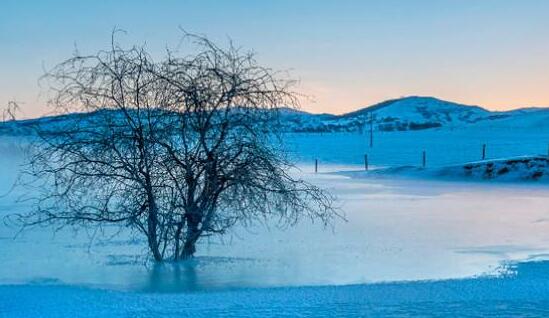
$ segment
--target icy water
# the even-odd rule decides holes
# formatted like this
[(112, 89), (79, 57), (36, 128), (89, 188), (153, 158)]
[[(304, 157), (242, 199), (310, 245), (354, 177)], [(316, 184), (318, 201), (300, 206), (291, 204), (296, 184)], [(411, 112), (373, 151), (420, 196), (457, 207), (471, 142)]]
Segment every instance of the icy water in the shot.
[[(271, 224), (259, 225), (246, 229), (238, 228), (223, 239), (202, 242), (195, 260), (179, 264), (154, 265), (146, 260), (145, 242), (139, 237), (132, 237), (123, 232), (113, 237), (117, 229), (106, 229), (105, 233), (97, 233), (94, 228), (79, 231), (63, 230), (54, 233), (51, 228), (37, 228), (15, 236), (18, 229), (0, 224), (0, 284), (63, 284), (103, 288), (126, 291), (161, 292), (215, 291), (251, 288), (360, 284), (364, 283), (475, 277), (481, 275), (500, 275), (505, 269), (501, 266), (511, 261), (545, 259), (549, 252), (549, 187), (535, 184), (493, 184), (455, 183), (419, 180), (358, 180), (326, 173), (311, 174), (312, 166), (301, 166), (303, 177), (328, 189), (338, 196), (338, 201), (347, 221), (339, 220), (328, 228), (305, 221), (291, 229), (279, 229)], [(7, 191), (15, 177), (23, 155), (14, 139), (2, 142), (0, 172), (3, 177), (0, 190)], [(24, 211), (24, 204), (14, 202), (19, 189), (0, 200), (0, 214), (4, 216), (10, 213)], [(330, 164), (322, 171), (335, 171), (356, 168), (352, 166)]]

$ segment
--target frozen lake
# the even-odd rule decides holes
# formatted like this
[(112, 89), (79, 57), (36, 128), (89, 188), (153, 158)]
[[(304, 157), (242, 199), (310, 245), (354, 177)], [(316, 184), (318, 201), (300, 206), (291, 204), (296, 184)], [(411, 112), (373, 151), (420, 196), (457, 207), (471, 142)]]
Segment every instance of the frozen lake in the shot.
[[(147, 252), (143, 240), (123, 232), (115, 236), (117, 229), (108, 227), (103, 234), (92, 228), (75, 232), (66, 228), (54, 233), (51, 228), (39, 228), (26, 231), (14, 238), (18, 229), (1, 224), (0, 284), (54, 283), (131, 291), (166, 292), (207, 291), (253, 287), (279, 287), (358, 284), (375, 282), (459, 278), (499, 274), (506, 261), (544, 259), (549, 253), (549, 186), (534, 184), (510, 184), (464, 183), (418, 180), (393, 180), (355, 179), (326, 173), (312, 174), (312, 166), (301, 165), (303, 177), (328, 189), (338, 196), (338, 202), (347, 219), (338, 221), (330, 229), (305, 221), (294, 228), (280, 230), (271, 224), (259, 225), (246, 229), (238, 228), (225, 238), (201, 242), (195, 260), (181, 264), (155, 265), (144, 260)], [(23, 155), (15, 139), (3, 139), (1, 146), (0, 173), (4, 176), (0, 191), (6, 192), (14, 179)], [(360, 165), (345, 159), (361, 151), (332, 140), (333, 146), (352, 150), (348, 154), (342, 151), (323, 151), (325, 156), (332, 154), (334, 160), (327, 160), (320, 171), (333, 171), (353, 169)], [(0, 201), (0, 215), (24, 211), (24, 204), (14, 202), (20, 191), (16, 190)], [(541, 146), (541, 142), (500, 146), (493, 140), (494, 147), (515, 152), (533, 151)], [(302, 145), (301, 154), (312, 152), (307, 145), (316, 144), (315, 137), (304, 140), (293, 139)], [(408, 159), (388, 156), (392, 161), (380, 162), (388, 166)], [(449, 139), (447, 135), (430, 143), (434, 147)], [(412, 153), (409, 146), (400, 146), (401, 154)], [(331, 136), (352, 143), (352, 139), (339, 136)], [(399, 140), (396, 134), (385, 137)], [(465, 151), (462, 156), (473, 156)]]

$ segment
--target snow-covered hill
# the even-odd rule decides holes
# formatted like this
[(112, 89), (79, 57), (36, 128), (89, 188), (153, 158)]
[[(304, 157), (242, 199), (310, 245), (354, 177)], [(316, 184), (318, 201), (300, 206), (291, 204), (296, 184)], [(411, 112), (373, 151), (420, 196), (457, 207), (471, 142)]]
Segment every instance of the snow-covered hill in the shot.
[[(464, 105), (431, 97), (413, 96), (389, 100), (342, 115), (324, 114), (314, 114), (285, 108), (280, 111), (280, 123), (284, 131), (289, 132), (359, 132), (370, 129), (370, 123), (375, 131), (409, 131), (442, 128), (464, 128), (468, 127), (491, 128), (537, 128), (545, 126), (549, 119), (549, 108), (526, 108), (503, 112), (491, 111), (478, 106)], [(54, 117), (45, 117), (39, 119), (0, 123), (0, 134), (25, 134), (38, 124), (57, 125), (73, 120), (80, 120), (87, 114), (72, 114)]]
[(548, 108), (526, 108), (503, 112), (491, 111), (478, 106), (464, 105), (431, 97), (410, 96), (398, 99), (388, 100), (356, 111), (341, 115), (317, 115), (301, 112), (295, 113), (284, 121), (288, 131), (303, 132), (320, 132), (343, 131), (347, 132), (368, 130), (372, 121), (374, 131), (400, 131), (419, 130), (437, 128), (463, 128), (467, 127), (500, 128), (535, 128), (548, 122), (549, 112)]
[(460, 126), (477, 122), (486, 118), (490, 117), (490, 112), (478, 106), (468, 106), (442, 100), (431, 97), (417, 97), (417, 96), (385, 101), (381, 103), (350, 113), (339, 116), (338, 121), (348, 125), (355, 122), (355, 126), (363, 126), (371, 120), (371, 116), (373, 117), (374, 125), (377, 130), (391, 131), (396, 130), (416, 130), (440, 127), (453, 126)]

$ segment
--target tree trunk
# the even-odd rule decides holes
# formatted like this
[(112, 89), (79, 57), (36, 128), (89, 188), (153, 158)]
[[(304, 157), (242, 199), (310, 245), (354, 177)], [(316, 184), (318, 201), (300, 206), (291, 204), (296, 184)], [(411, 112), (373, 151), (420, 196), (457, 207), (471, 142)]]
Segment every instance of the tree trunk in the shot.
[(186, 241), (183, 247), (180, 257), (181, 260), (186, 260), (192, 258), (196, 250), (195, 243), (196, 245), (196, 241)]
[(176, 231), (174, 236), (175, 244), (174, 252), (173, 256), (174, 260), (178, 260), (180, 256), (181, 252), (180, 253), (181, 245), (181, 237), (182, 231), (184, 224), (185, 223), (181, 222), (177, 225)]
[(199, 223), (198, 219), (195, 215), (187, 216), (187, 229), (185, 237), (184, 245), (179, 258), (183, 260), (187, 259), (192, 258), (196, 250), (196, 243), (201, 234), (198, 228)]
[[(159, 249), (159, 244), (157, 236), (157, 229), (158, 225), (157, 210), (156, 204), (154, 196), (152, 192), (152, 187), (149, 187), (147, 195), (148, 204), (149, 208), (147, 220), (147, 236), (149, 248), (152, 254), (155, 261), (162, 261), (163, 259), (162, 255)], [(150, 185), (149, 181), (147, 185)]]
[(160, 252), (157, 237), (157, 232), (156, 234), (157, 227), (156, 214), (149, 211), (149, 214), (147, 222), (147, 236), (149, 248), (152, 254), (155, 261), (161, 261), (164, 259), (163, 258)]

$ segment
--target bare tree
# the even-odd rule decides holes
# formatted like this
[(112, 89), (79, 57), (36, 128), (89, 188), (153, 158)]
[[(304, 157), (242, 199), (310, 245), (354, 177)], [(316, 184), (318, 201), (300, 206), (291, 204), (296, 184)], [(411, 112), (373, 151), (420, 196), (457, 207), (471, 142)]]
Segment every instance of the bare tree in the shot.
[(16, 115), (20, 110), (19, 104), (15, 101), (9, 101), (6, 108), (4, 110), (2, 114), (2, 121), (6, 122), (7, 121), (13, 121), (16, 119)]
[(86, 56), (77, 54), (59, 65), (46, 75), (56, 96), (50, 101), (60, 113), (85, 112), (68, 116), (66, 121), (40, 128), (39, 141), (33, 148), (28, 173), (44, 184), (31, 213), (20, 216), (25, 225), (54, 224), (79, 226), (93, 223), (122, 225), (145, 235), (151, 255), (156, 261), (187, 259), (195, 253), (197, 241), (204, 236), (223, 234), (234, 225), (275, 218), (282, 225), (293, 225), (304, 216), (327, 224), (336, 215), (330, 195), (317, 187), (291, 175), (292, 166), (279, 146), (280, 136), (276, 129), (277, 112), (280, 107), (297, 107), (297, 97), (290, 89), (291, 81), (280, 79), (276, 73), (257, 64), (252, 54), (244, 53), (233, 47), (221, 48), (203, 37), (185, 34), (185, 42), (197, 51), (192, 55), (179, 56), (169, 51), (164, 59), (156, 63), (143, 47), (123, 49), (114, 40), (109, 50)]

